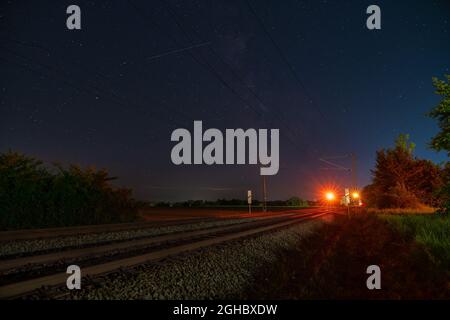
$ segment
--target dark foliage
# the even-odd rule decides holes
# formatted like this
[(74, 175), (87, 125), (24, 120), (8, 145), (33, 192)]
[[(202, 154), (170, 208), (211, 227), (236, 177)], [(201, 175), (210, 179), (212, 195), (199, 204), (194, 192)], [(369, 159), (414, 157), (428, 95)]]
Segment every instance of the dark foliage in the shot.
[[(161, 207), (179, 207), (183, 208), (220, 207), (246, 207), (248, 204), (246, 199), (218, 199), (215, 201), (195, 200), (191, 200), (180, 202), (170, 203), (172, 202), (158, 202), (153, 204), (152, 206)], [(292, 197), (287, 200), (279, 200), (267, 201), (267, 206), (271, 206), (275, 207), (279, 206), (281, 207), (285, 206), (290, 207), (309, 207), (309, 202), (298, 197)], [(262, 206), (262, 201), (253, 198), (252, 202), (252, 206), (256, 207), (258, 206)]]
[[(436, 136), (432, 140), (430, 144), (432, 148), (438, 151), (446, 151), (450, 157), (450, 75), (446, 75), (446, 81), (437, 78), (433, 78), (433, 84), (436, 90), (435, 93), (442, 98), (438, 105), (429, 113), (429, 116), (437, 120), (440, 130)], [(444, 177), (445, 182), (442, 188), (437, 192), (442, 201), (442, 211), (448, 214), (450, 211), (450, 166), (448, 162), (446, 162), (446, 167)]]
[(442, 168), (428, 160), (419, 159), (413, 156), (414, 145), (408, 141), (408, 135), (400, 135), (394, 148), (377, 151), (375, 169), (372, 171), (373, 175), (373, 183), (363, 190), (363, 196), (369, 206), (380, 208), (419, 208), (424, 205), (439, 207), (442, 205), (442, 197), (438, 194), (444, 184), (444, 176)]
[(72, 165), (67, 168), (57, 165), (50, 168), (44, 166), (42, 162), (19, 153), (9, 151), (0, 155), (0, 226), (1, 230), (8, 229), (50, 227), (69, 226), (121, 222), (133, 220), (136, 216), (137, 204), (131, 197), (131, 190), (113, 187), (110, 183), (111, 178), (105, 170), (85, 169)]
[[(263, 265), (258, 271), (253, 282), (249, 285), (242, 298), (258, 300), (262, 299), (275, 300), (322, 299), (450, 299), (450, 294), (448, 269), (436, 261), (430, 254), (429, 249), (408, 236), (401, 234), (387, 223), (374, 215), (358, 214), (350, 216), (336, 216), (334, 222), (324, 224), (311, 235), (302, 240), (293, 248), (280, 251), (273, 264)], [(380, 265), (381, 271), (381, 290), (368, 290), (366, 284), (369, 275), (366, 271), (367, 267), (374, 264)]]
[(442, 98), (438, 105), (431, 110), (429, 116), (437, 120), (440, 130), (436, 136), (432, 138), (431, 145), (432, 148), (438, 151), (446, 151), (450, 157), (450, 75), (446, 75), (446, 80), (441, 80), (437, 78), (433, 78), (433, 85), (436, 89), (435, 93)]

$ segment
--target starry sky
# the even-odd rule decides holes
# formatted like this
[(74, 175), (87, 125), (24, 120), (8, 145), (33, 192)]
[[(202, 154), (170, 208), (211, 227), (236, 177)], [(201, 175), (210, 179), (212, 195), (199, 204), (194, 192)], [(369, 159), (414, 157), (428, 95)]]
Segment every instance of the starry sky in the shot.
[[(445, 154), (431, 151), (426, 144), (438, 129), (436, 123), (424, 115), (440, 100), (433, 92), (430, 78), (450, 73), (450, 2), (446, 0), (401, 1), (199, 0), (122, 0), (106, 1), (58, 0), (22, 1), (0, 1), (0, 152), (11, 149), (51, 162), (70, 163), (107, 169), (117, 180), (118, 185), (132, 188), (136, 197), (143, 200), (172, 201), (192, 199), (245, 198), (247, 189), (253, 189), (257, 198), (261, 193), (259, 167), (254, 165), (226, 166), (174, 166), (170, 158), (172, 130), (182, 127), (193, 131), (193, 120), (202, 120), (204, 128), (280, 128), (280, 169), (277, 175), (267, 177), (269, 199), (285, 199), (292, 196), (315, 199), (321, 186), (332, 184), (342, 188), (350, 183), (350, 174), (346, 171), (330, 170), (318, 159), (356, 154), (358, 186), (369, 184), (376, 150), (391, 146), (399, 133), (409, 133), (415, 143), (417, 156), (439, 162), (448, 160)], [(81, 30), (67, 30), (66, 25), (66, 9), (71, 3), (81, 7)], [(368, 30), (366, 9), (371, 3), (381, 7), (382, 30)], [(345, 167), (350, 167), (350, 158), (332, 160)]]

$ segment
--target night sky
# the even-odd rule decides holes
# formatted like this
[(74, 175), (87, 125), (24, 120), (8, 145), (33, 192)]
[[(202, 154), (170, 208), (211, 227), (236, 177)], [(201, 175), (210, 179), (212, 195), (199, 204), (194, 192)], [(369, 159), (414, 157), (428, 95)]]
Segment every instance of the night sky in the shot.
[[(438, 130), (436, 123), (424, 115), (440, 100), (433, 92), (430, 78), (450, 73), (450, 1), (341, 1), (171, 0), (89, 1), (73, 0), (2, 1), (0, 5), (0, 151), (11, 149), (51, 162), (71, 163), (108, 169), (111, 175), (120, 177), (117, 184), (133, 188), (136, 197), (145, 200), (165, 200), (245, 198), (247, 189), (252, 189), (260, 197), (261, 176), (257, 165), (225, 166), (176, 166), (171, 163), (170, 152), (175, 143), (170, 141), (171, 132), (180, 126), (193, 131), (193, 120), (202, 120), (204, 128), (280, 128), (280, 169), (278, 175), (267, 177), (269, 199), (284, 199), (294, 195), (314, 199), (320, 185), (334, 184), (342, 187), (350, 183), (349, 172), (326, 170), (318, 158), (356, 153), (358, 162), (358, 185), (363, 186), (369, 183), (377, 149), (391, 146), (398, 133), (408, 133), (417, 146), (415, 155), (438, 162), (447, 160), (446, 154), (429, 150), (427, 143)], [(82, 13), (82, 30), (69, 31), (66, 27), (66, 8), (71, 4), (80, 5)], [(382, 14), (382, 29), (371, 31), (366, 28), (366, 8), (371, 4), (380, 5)], [(350, 159), (341, 159), (339, 164), (350, 166)]]

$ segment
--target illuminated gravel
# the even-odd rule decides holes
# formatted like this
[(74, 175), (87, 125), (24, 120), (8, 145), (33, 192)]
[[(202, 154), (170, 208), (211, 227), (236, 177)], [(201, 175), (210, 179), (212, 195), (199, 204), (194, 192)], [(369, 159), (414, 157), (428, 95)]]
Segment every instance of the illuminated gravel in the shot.
[(252, 281), (254, 272), (257, 268), (274, 261), (279, 250), (294, 246), (323, 222), (319, 221), (311, 221), (275, 232), (251, 238), (201, 250), (198, 254), (189, 255), (183, 259), (169, 261), (160, 265), (141, 266), (136, 272), (128, 275), (116, 274), (99, 280), (96, 288), (90, 287), (74, 292), (68, 299), (216, 299), (239, 298), (241, 293)]
[(0, 256), (25, 253), (53, 249), (68, 247), (75, 247), (85, 245), (101, 243), (120, 240), (126, 240), (143, 237), (157, 236), (162, 234), (186, 231), (192, 231), (212, 227), (230, 225), (258, 220), (256, 217), (249, 219), (227, 219), (215, 221), (200, 222), (189, 224), (158, 227), (125, 231), (109, 232), (93, 234), (87, 234), (60, 238), (31, 240), (6, 242), (0, 244)]

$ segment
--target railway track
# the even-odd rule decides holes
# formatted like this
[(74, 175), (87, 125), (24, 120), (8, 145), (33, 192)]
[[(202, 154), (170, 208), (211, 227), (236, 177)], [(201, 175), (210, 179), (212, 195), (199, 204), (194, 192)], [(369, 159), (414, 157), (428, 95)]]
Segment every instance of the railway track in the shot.
[(217, 220), (217, 218), (190, 218), (186, 219), (173, 221), (158, 221), (125, 223), (105, 225), (80, 226), (76, 227), (58, 228), (37, 229), (31, 230), (7, 231), (0, 232), (0, 242), (28, 240), (48, 239), (49, 238), (65, 237), (74, 235), (112, 232), (141, 229), (156, 227), (162, 227), (176, 225), (180, 225), (201, 222), (207, 222)]
[[(3, 260), (0, 260), (0, 274), (12, 269), (40, 264), (48, 264), (60, 261), (96, 255), (104, 254), (118, 250), (138, 248), (148, 246), (152, 246), (173, 241), (181, 241), (185, 239), (192, 239), (210, 234), (224, 232), (232, 230), (260, 225), (288, 217), (296, 214), (287, 214), (274, 217), (262, 217), (257, 221), (245, 221), (238, 223), (225, 226), (220, 226), (206, 227), (203, 229), (191, 231), (184, 231), (172, 232), (165, 234), (154, 236), (149, 236), (137, 239), (123, 240), (116, 241), (112, 243), (100, 243), (96, 245), (90, 245), (84, 248), (68, 250), (63, 247), (56, 252), (45, 254), (40, 254), (15, 258)], [(264, 220), (270, 220), (268, 222)]]
[[(256, 215), (250, 218), (199, 220), (195, 222), (186, 223), (183, 219), (180, 223), (161, 226), (143, 226), (138, 229), (134, 228), (127, 230), (118, 231), (112, 230), (110, 232), (90, 233), (87, 234), (83, 232), (66, 236), (30, 239), (16, 241), (0, 242), (0, 273), (6, 269), (1, 267), (3, 261), (20, 260), (25, 261), (32, 256), (43, 255), (65, 251), (76, 250), (83, 248), (106, 245), (132, 240), (135, 240), (159, 236), (171, 233), (172, 234), (210, 228), (217, 226), (231, 225), (251, 221), (269, 219), (295, 214), (287, 212), (275, 215)], [(0, 277), (0, 286), (2, 282)]]
[[(318, 218), (330, 213), (328, 210), (320, 209), (312, 212), (286, 214), (281, 216), (269, 217), (257, 221), (247, 222), (232, 225), (202, 229), (188, 232), (180, 232), (141, 239), (124, 241), (116, 243), (92, 247), (2, 261), (0, 263), (0, 274), (5, 271), (18, 269), (19, 271), (10, 282), (0, 287), (0, 299), (16, 298), (26, 295), (43, 287), (51, 287), (64, 285), (68, 275), (61, 268), (65, 261), (76, 262), (81, 267), (83, 278), (88, 277), (90, 278), (124, 269), (130, 268), (140, 265), (159, 261), (166, 258), (175, 256), (207, 247), (272, 231), (295, 224)], [(29, 273), (25, 270), (31, 266), (38, 266), (38, 270)], [(59, 269), (53, 266), (59, 264)]]
[[(195, 223), (215, 221), (222, 219), (215, 217), (190, 217), (176, 220), (139, 222), (112, 224), (82, 226), (58, 228), (51, 228), (26, 230), (0, 231), (0, 244), (3, 242), (13, 241), (32, 240), (53, 238), (84, 234), (91, 234), (109, 232), (127, 231), (141, 229), (156, 227), (162, 227)], [(256, 213), (247, 217), (263, 217), (268, 215), (261, 213)], [(239, 218), (239, 214), (231, 214), (226, 218)], [(288, 210), (278, 212), (277, 215), (292, 212)]]

